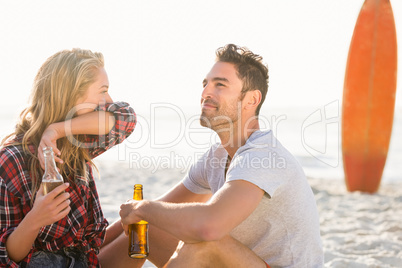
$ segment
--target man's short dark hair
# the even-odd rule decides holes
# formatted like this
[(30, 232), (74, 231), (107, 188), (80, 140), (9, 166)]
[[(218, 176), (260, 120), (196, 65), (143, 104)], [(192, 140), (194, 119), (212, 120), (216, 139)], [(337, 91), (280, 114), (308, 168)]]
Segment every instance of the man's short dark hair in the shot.
[(262, 57), (252, 52), (246, 48), (237, 46), (233, 44), (229, 44), (216, 50), (216, 61), (225, 62), (234, 64), (235, 68), (236, 68), (238, 77), (242, 80), (243, 84), (241, 99), (243, 99), (246, 92), (254, 90), (259, 90), (262, 95), (261, 101), (256, 110), (256, 115), (258, 116), (261, 107), (265, 99), (268, 89), (268, 82), (269, 78), (268, 71), (268, 67), (262, 63)]

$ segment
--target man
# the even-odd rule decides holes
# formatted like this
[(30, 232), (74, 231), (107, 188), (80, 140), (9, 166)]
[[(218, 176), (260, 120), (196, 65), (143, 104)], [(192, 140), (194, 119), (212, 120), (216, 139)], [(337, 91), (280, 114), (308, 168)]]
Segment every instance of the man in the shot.
[(272, 131), (259, 131), (258, 113), (267, 93), (268, 83), (268, 69), (262, 62), (262, 58), (248, 50), (234, 45), (228, 45), (217, 50), (217, 60), (203, 82), (201, 124), (214, 130), (222, 142), (214, 145), (191, 167), (189, 172), (183, 180), (159, 200), (130, 201), (122, 205), (120, 213), (122, 225), (127, 234), (128, 224), (144, 220), (149, 221), (150, 251), (149, 259), (159, 267), (289, 267), (323, 267), (323, 255), (320, 237), (318, 215), (314, 198), (301, 167), (290, 153), (273, 137)]

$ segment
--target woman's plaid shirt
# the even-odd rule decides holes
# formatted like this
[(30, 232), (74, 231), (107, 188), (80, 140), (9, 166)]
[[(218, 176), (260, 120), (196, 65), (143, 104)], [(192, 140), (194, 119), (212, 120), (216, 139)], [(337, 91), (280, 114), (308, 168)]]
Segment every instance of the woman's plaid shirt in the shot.
[[(17, 264), (8, 258), (5, 244), (8, 237), (31, 209), (32, 194), (31, 189), (32, 182), (28, 170), (28, 157), (22, 150), (20, 145), (1, 148), (0, 153), (0, 267), (26, 267), (34, 253), (40, 250), (57, 251), (66, 247), (73, 247), (81, 249), (87, 255), (89, 267), (99, 267), (99, 262), (97, 256), (98, 250), (103, 242), (108, 222), (103, 216), (91, 167), (87, 166), (89, 174), (87, 180), (78, 174), (74, 174), (74, 182), (66, 191), (70, 193), (71, 211), (67, 216), (54, 224), (42, 227), (28, 256), (21, 262)], [(103, 136), (87, 135), (85, 145), (93, 158), (99, 155), (115, 145), (120, 143), (133, 132), (136, 122), (136, 117), (134, 111), (126, 102), (116, 102), (97, 109), (113, 113), (115, 120), (115, 125), (109, 133)], [(23, 137), (16, 137), (15, 140), (21, 140)], [(34, 147), (29, 149), (34, 153)]]

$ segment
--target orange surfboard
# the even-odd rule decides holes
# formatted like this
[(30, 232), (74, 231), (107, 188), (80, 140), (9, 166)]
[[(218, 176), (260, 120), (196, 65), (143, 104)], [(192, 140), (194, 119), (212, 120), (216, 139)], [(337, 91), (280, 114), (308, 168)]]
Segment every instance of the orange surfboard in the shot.
[(396, 89), (397, 67), (397, 46), (395, 24), (392, 10), (389, 0), (365, 0), (357, 20), (349, 50), (344, 85), (342, 115), (342, 149), (345, 180), (348, 191), (361, 191), (371, 193), (376, 192), (379, 187), (388, 152), (393, 122)]

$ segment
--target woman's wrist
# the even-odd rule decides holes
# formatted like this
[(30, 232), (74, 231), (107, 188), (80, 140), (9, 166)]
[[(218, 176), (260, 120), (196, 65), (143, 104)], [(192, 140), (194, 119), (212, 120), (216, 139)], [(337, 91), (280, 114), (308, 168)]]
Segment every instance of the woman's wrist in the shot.
[[(68, 121), (63, 121), (61, 122), (51, 123), (45, 131), (46, 132), (51, 132), (54, 139), (57, 140), (61, 138), (66, 136), (66, 128), (68, 128)], [(71, 127), (71, 122), (70, 125)]]
[(42, 225), (37, 219), (39, 218), (35, 217), (34, 213), (32, 210), (28, 212), (21, 222), (20, 225), (22, 225), (24, 229), (28, 231), (30, 233), (38, 233), (43, 226)]

